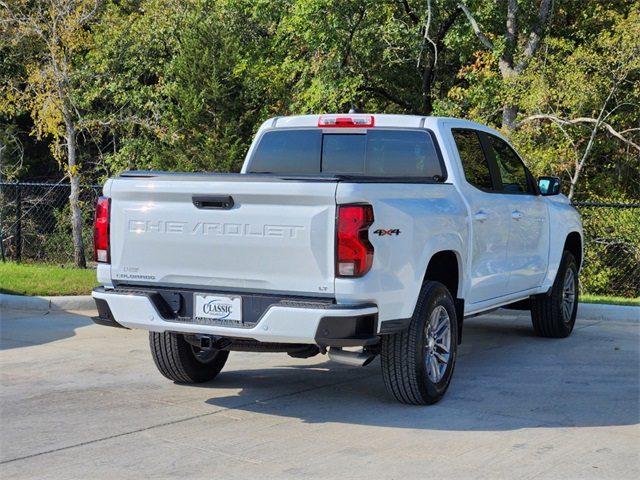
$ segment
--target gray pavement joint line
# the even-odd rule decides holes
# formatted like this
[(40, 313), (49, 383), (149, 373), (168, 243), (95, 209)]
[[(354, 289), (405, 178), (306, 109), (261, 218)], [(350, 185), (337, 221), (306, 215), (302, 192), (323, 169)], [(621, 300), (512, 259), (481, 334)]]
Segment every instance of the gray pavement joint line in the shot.
[(257, 400), (231, 408), (223, 408), (216, 411), (193, 416), (173, 421), (138, 429), (132, 431), (116, 434), (106, 437), (87, 441), (76, 444), (11, 459), (0, 461), (0, 465), (2, 465), (46, 455), (102, 442), (134, 434), (148, 431), (198, 419), (244, 408), (254, 405), (267, 403), (271, 401), (294, 396), (316, 390), (353, 382), (353, 378), (327, 385), (323, 385), (275, 396), (262, 400)]
[[(580, 324), (576, 324), (574, 327), (574, 330), (580, 330), (591, 327), (599, 325), (603, 323), (603, 320), (592, 319), (588, 319), (586, 320), (582, 320)], [(584, 322), (589, 322), (591, 323), (586, 323)]]

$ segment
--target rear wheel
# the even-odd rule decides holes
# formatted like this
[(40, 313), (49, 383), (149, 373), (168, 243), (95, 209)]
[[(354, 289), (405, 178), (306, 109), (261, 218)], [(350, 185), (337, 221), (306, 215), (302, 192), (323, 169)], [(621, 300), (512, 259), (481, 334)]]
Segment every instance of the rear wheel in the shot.
[(455, 365), (457, 346), (457, 317), (452, 297), (445, 286), (437, 282), (426, 282), (423, 286), (409, 328), (401, 333), (383, 336), (381, 342), (381, 363), (384, 382), (389, 394), (402, 403), (424, 405), (436, 403), (443, 397), (449, 386)]
[(150, 332), (149, 337), (151, 352), (156, 366), (162, 375), (171, 380), (183, 383), (200, 383), (212, 380), (219, 374), (226, 362), (230, 352), (212, 349), (204, 350), (188, 343), (182, 334), (171, 332), (160, 333), (156, 332)]
[(536, 334), (543, 337), (556, 338), (565, 338), (572, 332), (576, 319), (579, 295), (578, 272), (577, 263), (572, 253), (568, 251), (564, 251), (556, 278), (550, 295), (544, 294), (533, 297), (531, 304), (531, 315), (533, 327)]

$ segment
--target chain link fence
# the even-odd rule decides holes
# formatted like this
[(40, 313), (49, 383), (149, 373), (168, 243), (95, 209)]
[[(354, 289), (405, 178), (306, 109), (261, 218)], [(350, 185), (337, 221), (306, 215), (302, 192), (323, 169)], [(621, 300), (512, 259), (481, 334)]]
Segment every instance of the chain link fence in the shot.
[[(2, 259), (27, 262), (40, 262), (64, 264), (73, 263), (74, 254), (71, 224), (71, 212), (69, 204), (70, 184), (32, 183), (18, 183), (0, 182), (0, 237), (2, 244)], [(87, 260), (93, 260), (93, 214), (97, 198), (101, 193), (101, 187), (96, 185), (82, 186), (80, 194), (80, 204), (83, 220), (83, 237)]]
[(640, 298), (640, 204), (628, 204), (593, 202), (575, 202), (575, 206), (582, 215), (584, 234), (584, 254), (583, 269), (581, 273), (581, 291), (588, 294), (632, 298)]
[[(66, 184), (28, 183), (14, 183), (0, 182), (0, 212), (2, 252), (4, 258), (19, 261), (35, 261), (51, 263), (73, 263), (73, 252), (69, 200), (70, 186)], [(584, 264), (581, 279), (582, 292), (587, 294), (633, 298), (640, 298), (640, 204), (630, 204), (578, 202), (576, 206), (583, 218), (585, 242)], [(97, 197), (101, 194), (101, 186), (92, 185), (83, 187), (80, 198), (84, 223), (83, 236), (88, 261), (93, 258), (93, 214)]]

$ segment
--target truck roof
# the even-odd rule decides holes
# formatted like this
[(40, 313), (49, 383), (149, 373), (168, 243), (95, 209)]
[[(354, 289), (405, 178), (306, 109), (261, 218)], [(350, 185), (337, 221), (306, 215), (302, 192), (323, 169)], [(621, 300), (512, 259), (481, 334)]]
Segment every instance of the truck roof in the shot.
[(485, 126), (471, 121), (445, 117), (436, 117), (412, 115), (388, 114), (350, 114), (335, 114), (326, 114), (276, 117), (269, 119), (263, 123), (260, 129), (299, 128), (319, 127), (324, 128), (373, 128), (377, 127), (416, 128), (428, 128), (437, 129), (438, 123), (454, 121), (460, 124), (467, 124), (471, 128), (488, 128)]

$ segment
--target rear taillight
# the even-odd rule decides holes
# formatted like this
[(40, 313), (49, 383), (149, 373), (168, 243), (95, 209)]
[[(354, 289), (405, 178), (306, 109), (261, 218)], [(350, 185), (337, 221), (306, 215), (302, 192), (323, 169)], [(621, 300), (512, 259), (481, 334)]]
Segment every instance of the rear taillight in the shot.
[(95, 214), (94, 231), (94, 260), (103, 263), (110, 263), (109, 227), (110, 199), (106, 197), (100, 197), (97, 202)]
[(374, 249), (368, 238), (368, 229), (374, 220), (372, 205), (349, 205), (338, 207), (337, 244), (336, 277), (360, 277), (364, 275), (370, 270), (373, 261)]

